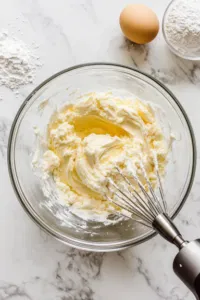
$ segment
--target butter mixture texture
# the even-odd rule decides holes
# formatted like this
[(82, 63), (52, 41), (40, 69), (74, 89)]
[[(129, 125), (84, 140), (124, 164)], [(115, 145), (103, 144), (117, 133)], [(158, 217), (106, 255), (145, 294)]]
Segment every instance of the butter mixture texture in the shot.
[[(154, 154), (156, 154), (160, 173), (164, 174), (168, 150), (168, 146), (161, 129), (157, 121), (154, 110), (150, 104), (136, 99), (124, 99), (115, 97), (110, 93), (90, 93), (74, 105), (68, 105), (63, 108), (52, 116), (48, 126), (47, 139), (48, 150), (44, 153), (42, 165), (45, 172), (53, 176), (59, 196), (71, 208), (72, 212), (85, 212), (94, 219), (98, 216), (105, 218), (120, 209), (106, 199), (109, 192), (107, 189), (107, 178), (112, 178), (116, 183), (120, 180), (119, 175), (116, 170), (116, 166), (123, 170), (128, 177), (127, 164), (131, 162), (133, 168), (138, 176), (142, 176), (140, 165), (141, 159), (152, 184), (156, 183), (156, 177), (154, 163)], [(113, 197), (112, 192), (109, 197)]]

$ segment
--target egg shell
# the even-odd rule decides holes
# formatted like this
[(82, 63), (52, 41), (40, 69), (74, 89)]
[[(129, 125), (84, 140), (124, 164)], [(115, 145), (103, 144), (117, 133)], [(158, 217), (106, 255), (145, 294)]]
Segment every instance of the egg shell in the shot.
[(120, 15), (120, 24), (122, 31), (127, 38), (133, 42), (137, 43), (138, 44), (144, 44), (149, 42), (153, 40), (156, 36), (159, 30), (159, 22), (157, 17), (155, 13), (148, 7), (142, 4), (131, 4), (126, 6), (123, 10)]

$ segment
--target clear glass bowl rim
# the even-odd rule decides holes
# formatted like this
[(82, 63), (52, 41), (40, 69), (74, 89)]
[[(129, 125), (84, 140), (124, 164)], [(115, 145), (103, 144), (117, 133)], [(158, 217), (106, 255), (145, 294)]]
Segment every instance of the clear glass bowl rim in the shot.
[(169, 4), (167, 6), (164, 13), (162, 21), (162, 32), (166, 43), (169, 48), (173, 53), (179, 57), (187, 60), (198, 61), (200, 60), (200, 56), (195, 57), (191, 56), (187, 56), (180, 53), (174, 48), (172, 44), (170, 44), (167, 38), (165, 31), (165, 25), (167, 13), (173, 2), (177, 1), (175, 0), (171, 0)]
[[(29, 216), (39, 227), (52, 236), (58, 240), (69, 246), (71, 246), (81, 250), (84, 250), (98, 252), (106, 252), (117, 251), (122, 250), (127, 248), (144, 242), (156, 235), (156, 231), (152, 230), (139, 239), (135, 241), (128, 241), (122, 245), (119, 245), (119, 242), (114, 242), (110, 245), (101, 243), (101, 247), (98, 243), (86, 242), (82, 240), (78, 241), (67, 237), (60, 234), (51, 228), (41, 220), (40, 216), (33, 210), (27, 198), (26, 204), (19, 194), (17, 187), (14, 177), (14, 173), (12, 169), (12, 146), (15, 127), (19, 117), (27, 104), (31, 99), (33, 95), (37, 92), (45, 85), (57, 77), (63, 74), (79, 68), (100, 66), (117, 67), (123, 68), (143, 75), (147, 77), (153, 81), (157, 84), (169, 94), (176, 104), (180, 110), (185, 120), (188, 127), (192, 143), (192, 150), (193, 154), (192, 169), (190, 180), (185, 194), (182, 200), (176, 210), (173, 214), (171, 218), (173, 219), (179, 212), (183, 206), (191, 190), (194, 179), (196, 168), (197, 155), (195, 138), (192, 126), (188, 117), (184, 109), (178, 100), (170, 90), (166, 86), (156, 79), (150, 75), (144, 72), (131, 67), (125, 65), (112, 63), (102, 62), (94, 62), (90, 63), (79, 64), (62, 70), (56, 73), (44, 81), (39, 85), (29, 94), (21, 105), (17, 112), (12, 124), (9, 136), (8, 143), (7, 157), (8, 169), (11, 182), (12, 186), (17, 197), (20, 203), (26, 212)], [(100, 246), (98, 249), (98, 245)]]

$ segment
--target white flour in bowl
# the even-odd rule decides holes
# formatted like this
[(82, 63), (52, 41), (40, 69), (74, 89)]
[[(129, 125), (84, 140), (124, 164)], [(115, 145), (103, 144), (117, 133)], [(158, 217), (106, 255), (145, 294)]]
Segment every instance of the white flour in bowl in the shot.
[(164, 28), (167, 40), (175, 49), (183, 55), (187, 55), (192, 56), (196, 54), (200, 55), (200, 0), (175, 0), (171, 5), (168, 10), (165, 21)]

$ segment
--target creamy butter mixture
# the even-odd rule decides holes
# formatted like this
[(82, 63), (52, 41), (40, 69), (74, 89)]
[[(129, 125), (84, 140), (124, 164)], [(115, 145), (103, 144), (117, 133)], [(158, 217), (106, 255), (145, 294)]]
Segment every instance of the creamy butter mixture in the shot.
[[(90, 93), (77, 103), (73, 105), (66, 106), (54, 114), (49, 122), (47, 135), (48, 149), (44, 154), (42, 164), (44, 172), (53, 175), (59, 195), (73, 211), (89, 212), (90, 215), (103, 215), (105, 217), (119, 209), (106, 199), (105, 195), (109, 193), (106, 186), (107, 178), (113, 178), (117, 184), (120, 175), (116, 172), (115, 166), (118, 166), (129, 176), (127, 172), (127, 162), (131, 163), (133, 168), (138, 176), (142, 176), (140, 165), (141, 159), (152, 184), (154, 185), (156, 181), (154, 162), (154, 154), (156, 152), (160, 173), (164, 175), (168, 146), (157, 120), (153, 109), (150, 104), (136, 99), (123, 99), (114, 97), (111, 93), (101, 94)], [(113, 197), (112, 192), (109, 197)]]

